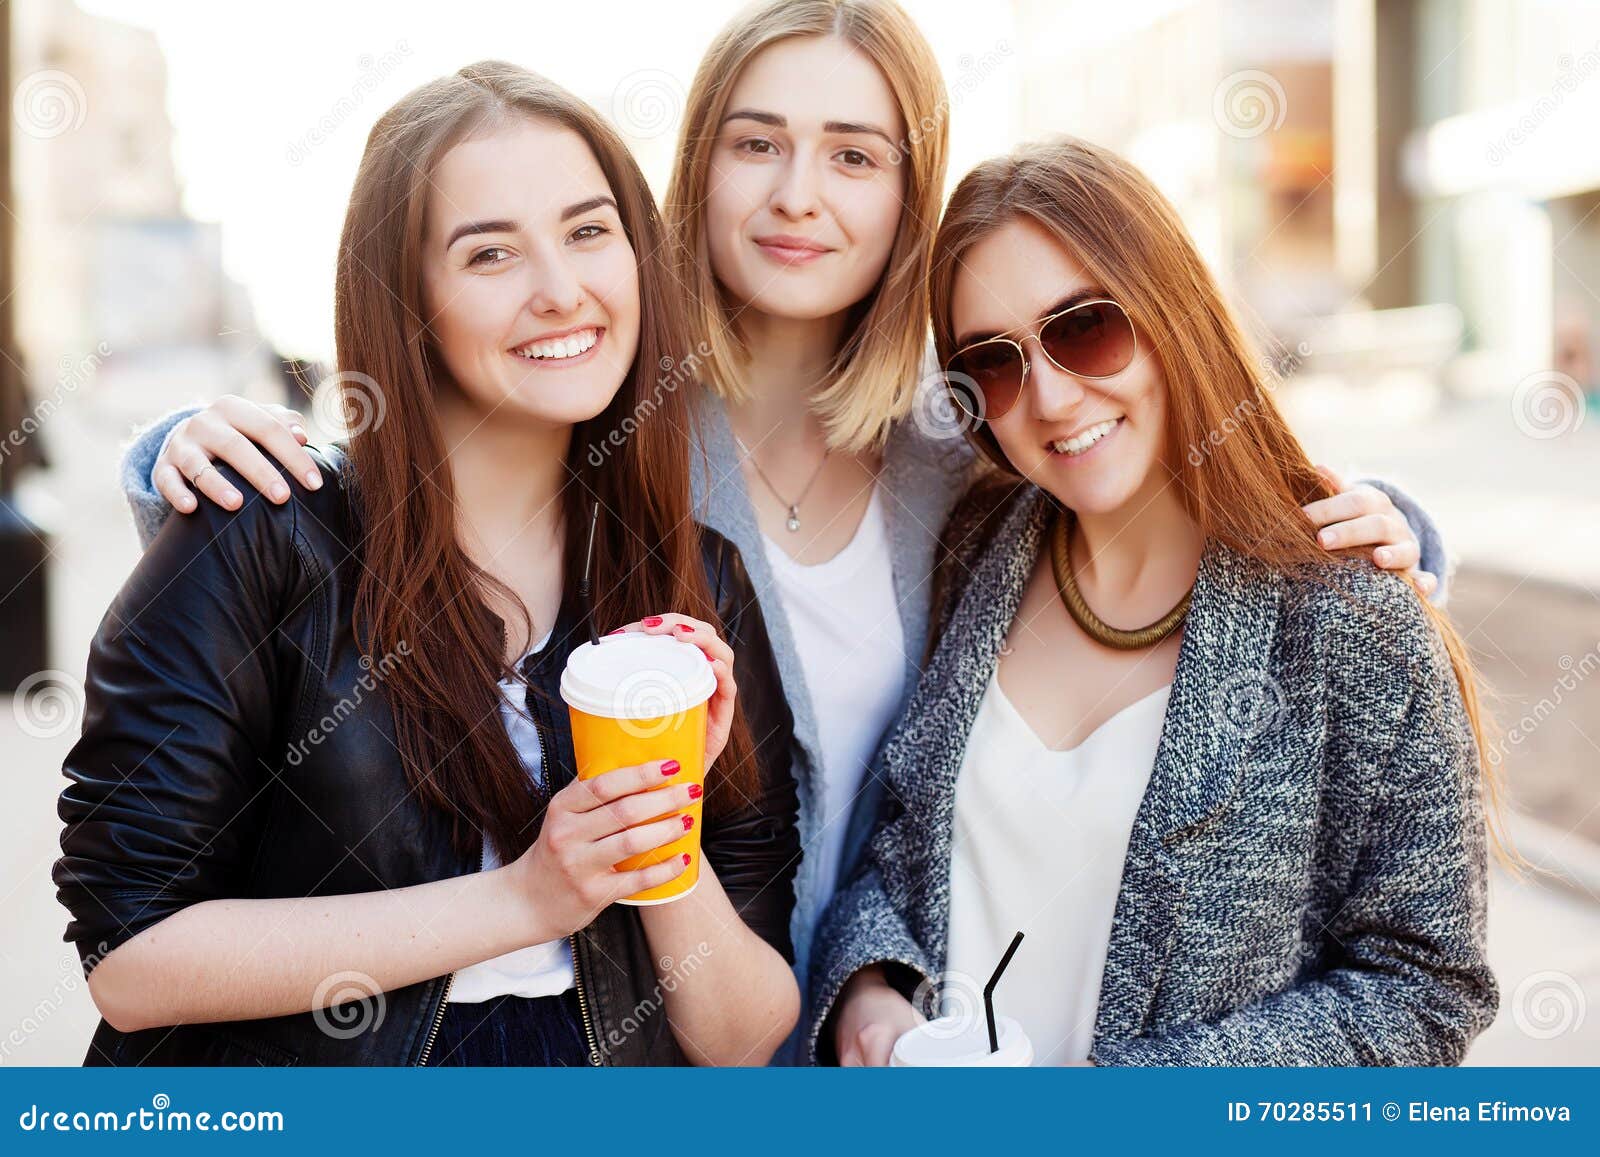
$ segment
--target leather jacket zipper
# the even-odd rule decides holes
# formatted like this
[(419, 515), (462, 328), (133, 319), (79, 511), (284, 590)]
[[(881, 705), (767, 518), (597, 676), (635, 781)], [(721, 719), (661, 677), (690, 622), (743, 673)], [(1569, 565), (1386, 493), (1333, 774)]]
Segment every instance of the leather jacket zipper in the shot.
[(418, 1066), (426, 1066), (448, 1006), (449, 993), (452, 986), (455, 975), (453, 971), (446, 978), (442, 995), (422, 1051), (417, 1062)]
[[(598, 1066), (604, 1063), (590, 1013), (588, 998), (584, 985), (578, 942), (578, 935), (575, 931), (568, 938), (573, 964), (575, 985), (584, 1035), (589, 1048), (588, 1061), (591, 1066)], [(547, 717), (545, 700), (540, 696), (530, 694), (527, 698), (532, 709), (531, 714), (539, 740), (546, 786), (550, 783), (557, 758), (557, 748), (552, 739), (550, 721)], [(554, 793), (546, 787), (546, 797)]]
[(579, 962), (579, 954), (576, 932), (568, 937), (573, 959), (575, 985), (584, 1035), (589, 1046), (588, 1062), (592, 1066), (600, 1066), (603, 1062), (589, 1012), (588, 1002), (582, 979), (582, 968)]

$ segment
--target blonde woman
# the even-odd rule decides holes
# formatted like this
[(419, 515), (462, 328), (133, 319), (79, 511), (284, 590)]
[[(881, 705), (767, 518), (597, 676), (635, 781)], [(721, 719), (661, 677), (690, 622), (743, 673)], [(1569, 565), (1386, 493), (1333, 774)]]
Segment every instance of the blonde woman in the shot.
[[(696, 346), (679, 357), (701, 364), (694, 492), (701, 520), (739, 546), (760, 597), (794, 719), (803, 857), (796, 883), (795, 950), (803, 979), (815, 921), (864, 841), (880, 788), (865, 771), (916, 678), (927, 632), (930, 581), (938, 535), (973, 463), (957, 424), (913, 413), (928, 370), (926, 272), (946, 176), (948, 98), (931, 49), (908, 15), (888, 0), (777, 0), (738, 15), (712, 43), (691, 85), (664, 215), (677, 243), (678, 279), (693, 317)], [(158, 525), (170, 508), (195, 509), (191, 485), (226, 506), (241, 500), (207, 465), (221, 457), (276, 501), (281, 480), (253, 441), (300, 476), (315, 469), (300, 449), (304, 422), (292, 411), (224, 398), (205, 411), (175, 415), (147, 432), (128, 457), (124, 483), (146, 528)], [(1383, 490), (1361, 485), (1308, 510), (1332, 547), (1375, 546), (1380, 565), (1409, 570), (1419, 564), (1420, 542)], [(1426, 516), (1393, 493), (1431, 545), (1437, 542)], [(1434, 549), (1420, 563), (1436, 574), (1442, 559)]]

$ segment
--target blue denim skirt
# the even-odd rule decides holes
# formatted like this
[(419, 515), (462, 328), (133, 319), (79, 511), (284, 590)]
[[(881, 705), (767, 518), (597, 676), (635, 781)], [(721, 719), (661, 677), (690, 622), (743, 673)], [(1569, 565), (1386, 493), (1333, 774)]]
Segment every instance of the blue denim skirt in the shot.
[(588, 1049), (575, 988), (560, 995), (534, 998), (503, 996), (479, 1003), (448, 1002), (429, 1059), (429, 1066), (588, 1066)]

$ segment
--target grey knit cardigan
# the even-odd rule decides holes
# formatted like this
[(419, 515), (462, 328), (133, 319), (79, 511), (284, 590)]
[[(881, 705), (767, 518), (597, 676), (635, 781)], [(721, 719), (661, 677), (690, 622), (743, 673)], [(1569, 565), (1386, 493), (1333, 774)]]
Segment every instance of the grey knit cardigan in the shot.
[[(1315, 580), (1278, 573), (1212, 542), (1203, 555), (1151, 779), (1132, 828), (1098, 1002), (1090, 1059), (1100, 1065), (1454, 1065), (1496, 1012), (1498, 988), (1485, 960), (1485, 840), (1475, 740), (1441, 639), (1405, 583), (1365, 567), (1331, 565)], [(832, 1014), (842, 986), (860, 968), (882, 962), (892, 982), (931, 1015), (946, 958), (956, 780), (976, 713), (1043, 540), (1052, 505), (1042, 491), (1024, 486), (997, 508), (987, 545), (971, 539), (954, 557), (954, 585), (934, 655), (874, 770), (887, 786), (864, 856), (823, 917), (814, 947), (809, 1033), (813, 1058), (834, 1060)], [(1048, 879), (1051, 850), (1042, 848), (1038, 870)]]

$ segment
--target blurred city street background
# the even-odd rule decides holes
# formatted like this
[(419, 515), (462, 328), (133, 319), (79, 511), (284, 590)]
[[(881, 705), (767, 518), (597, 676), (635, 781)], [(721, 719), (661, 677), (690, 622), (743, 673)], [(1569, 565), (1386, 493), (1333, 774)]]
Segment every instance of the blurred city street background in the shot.
[[(1539, 870), (1491, 880), (1490, 951), (1503, 992), (1500, 1017), (1469, 1055), (1469, 1064), (1600, 1064), (1600, 245), (1600, 5), (1580, 0), (989, 0), (901, 0), (933, 41), (951, 91), (952, 176), (1019, 141), (1067, 131), (1121, 149), (1171, 196), (1284, 376), (1276, 395), (1316, 458), (1349, 476), (1378, 475), (1404, 486), (1433, 514), (1457, 563), (1449, 605), (1491, 686), (1518, 845)], [(297, 404), (318, 419), (335, 408), (301, 393), (295, 371), (331, 359), (331, 266), (343, 207), (367, 130), (383, 109), (416, 84), (480, 57), (501, 56), (553, 76), (611, 115), (662, 190), (686, 90), (700, 53), (736, 5), (604, 0), (563, 11), (528, 4), (458, 3), (206, 5), (137, 0), (11, 0), (0, 5), (10, 106), (0, 145), (10, 195), (0, 231), (0, 886), (0, 1064), (78, 1064), (96, 1019), (51, 881), (61, 760), (78, 732), (87, 644), (137, 550), (115, 477), (118, 454), (133, 428), (177, 404), (230, 392)]]

